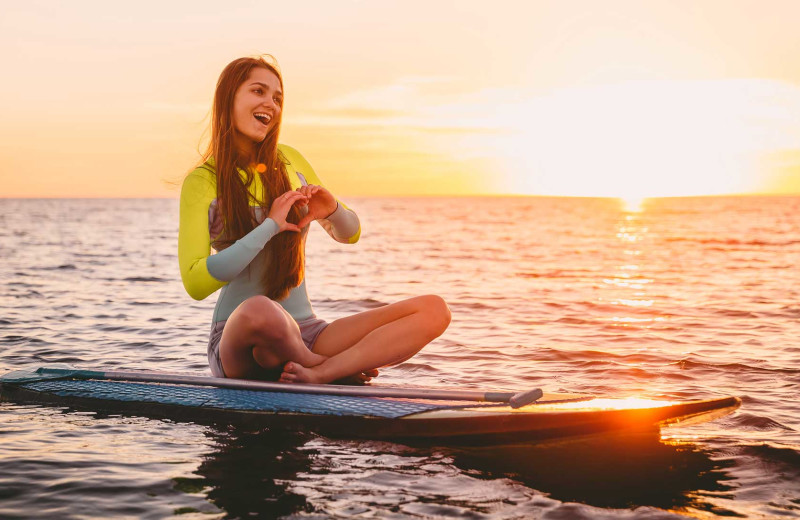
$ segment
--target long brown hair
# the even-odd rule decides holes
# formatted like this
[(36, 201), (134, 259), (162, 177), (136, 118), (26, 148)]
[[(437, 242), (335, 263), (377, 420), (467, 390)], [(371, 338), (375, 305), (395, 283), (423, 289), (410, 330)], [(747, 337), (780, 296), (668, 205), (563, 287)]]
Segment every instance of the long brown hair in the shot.
[[(273, 200), (291, 188), (283, 159), (278, 150), (278, 142), (282, 111), (262, 142), (254, 143), (251, 157), (242, 157), (235, 145), (236, 132), (233, 120), (233, 105), (236, 92), (247, 79), (254, 68), (265, 68), (277, 76), (283, 89), (282, 77), (277, 64), (270, 55), (268, 62), (265, 56), (240, 58), (228, 64), (220, 75), (215, 92), (212, 113), (211, 139), (203, 160), (214, 158), (217, 181), (217, 202), (225, 227), (217, 242), (228, 246), (252, 230), (258, 223), (255, 213), (251, 208), (248, 186), (254, 181), (254, 176), (259, 175), (264, 189), (256, 203), (260, 206), (264, 217), (268, 214)], [(264, 294), (275, 301), (286, 297), (291, 289), (299, 285), (304, 275), (304, 255), (301, 232), (279, 232), (266, 245), (267, 260), (261, 280), (264, 287)], [(298, 208), (293, 205), (286, 220), (295, 224), (300, 221), (301, 215)], [(238, 168), (245, 172), (243, 180)]]

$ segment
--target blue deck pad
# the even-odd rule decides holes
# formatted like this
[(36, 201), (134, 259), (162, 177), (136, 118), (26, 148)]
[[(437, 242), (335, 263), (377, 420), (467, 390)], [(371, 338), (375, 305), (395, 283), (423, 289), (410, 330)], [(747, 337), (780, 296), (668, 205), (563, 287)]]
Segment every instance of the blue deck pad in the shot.
[(88, 398), (143, 403), (143, 410), (148, 402), (202, 408), (271, 412), (287, 412), (347, 416), (369, 416), (389, 418), (397, 418), (416, 413), (437, 409), (462, 407), (448, 404), (417, 402), (396, 399), (275, 392), (205, 387), (90, 380), (58, 380), (27, 383), (18, 386), (26, 389), (65, 397)]

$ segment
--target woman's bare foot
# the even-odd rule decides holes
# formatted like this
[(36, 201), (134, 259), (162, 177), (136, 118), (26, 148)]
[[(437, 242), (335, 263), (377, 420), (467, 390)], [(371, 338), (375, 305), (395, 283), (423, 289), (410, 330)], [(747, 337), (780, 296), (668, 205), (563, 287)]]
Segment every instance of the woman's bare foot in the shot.
[[(279, 379), (280, 382), (299, 383), (323, 383), (328, 382), (319, 377), (318, 372), (312, 368), (307, 368), (295, 362), (287, 362)], [(377, 369), (370, 369), (357, 374), (335, 381), (335, 383), (342, 384), (352, 384), (359, 385), (367, 383), (374, 377), (378, 376), (379, 373)]]
[(324, 383), (317, 375), (316, 371), (311, 368), (306, 368), (299, 363), (290, 361), (285, 364), (283, 371), (279, 379), (280, 382), (295, 383)]

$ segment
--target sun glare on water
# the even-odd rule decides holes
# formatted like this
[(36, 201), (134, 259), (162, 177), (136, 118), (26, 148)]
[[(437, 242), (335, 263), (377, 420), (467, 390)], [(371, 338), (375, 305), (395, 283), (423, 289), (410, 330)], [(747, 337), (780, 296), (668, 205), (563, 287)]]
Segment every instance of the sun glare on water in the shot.
[(629, 197), (623, 197), (619, 198), (623, 211), (630, 213), (641, 213), (644, 207), (645, 197), (639, 197), (631, 196)]

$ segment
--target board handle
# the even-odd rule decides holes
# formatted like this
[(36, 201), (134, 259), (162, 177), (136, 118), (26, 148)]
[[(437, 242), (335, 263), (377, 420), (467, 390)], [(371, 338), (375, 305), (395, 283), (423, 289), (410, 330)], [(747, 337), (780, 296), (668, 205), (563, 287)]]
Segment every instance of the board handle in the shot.
[(516, 409), (534, 402), (541, 398), (543, 396), (543, 392), (539, 387), (531, 390), (517, 393), (510, 398), (508, 402), (511, 407)]

